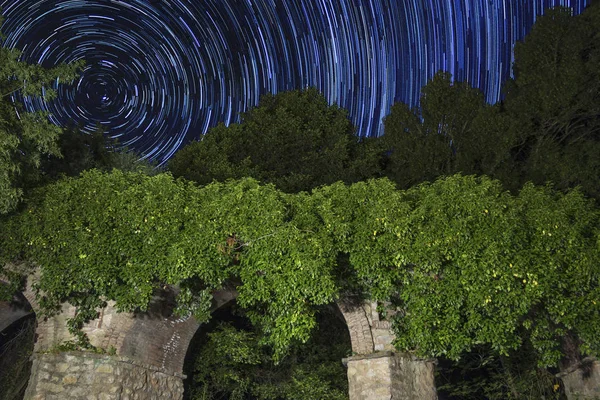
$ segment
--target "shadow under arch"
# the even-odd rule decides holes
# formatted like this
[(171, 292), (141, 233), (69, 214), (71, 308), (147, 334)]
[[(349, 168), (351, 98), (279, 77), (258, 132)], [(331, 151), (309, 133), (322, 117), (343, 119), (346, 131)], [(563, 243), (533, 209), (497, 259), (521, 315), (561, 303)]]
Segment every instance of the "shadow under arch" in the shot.
[[(267, 362), (254, 367), (260, 371), (255, 377), (258, 383), (279, 386), (283, 381), (278, 381), (283, 377), (291, 377), (294, 366), (304, 364), (314, 366), (316, 353), (320, 362), (329, 363), (333, 361), (338, 364), (341, 370), (337, 376), (342, 378), (343, 382), (341, 387), (339, 380), (331, 381), (332, 386), (347, 392), (347, 378), (344, 358), (349, 356), (352, 350), (350, 333), (346, 319), (339, 304), (335, 303), (320, 306), (317, 311), (317, 325), (310, 340), (305, 344), (293, 350), (289, 356), (293, 361), (275, 366)], [(194, 383), (195, 376), (198, 372), (196, 362), (198, 357), (210, 342), (209, 334), (217, 331), (222, 324), (229, 325), (238, 331), (255, 332), (251, 322), (243, 310), (237, 306), (236, 297), (212, 312), (210, 321), (199, 326), (188, 346), (183, 368), (184, 380), (184, 400), (193, 398), (194, 391), (201, 388)], [(256, 371), (241, 369), (239, 373), (243, 376), (254, 376)], [(236, 370), (235, 362), (227, 367)], [(268, 352), (262, 355), (268, 360)], [(328, 375), (327, 379), (333, 378), (333, 375)], [(345, 310), (353, 305), (348, 304)], [(222, 366), (218, 361), (216, 365)]]
[(21, 293), (16, 293), (11, 301), (0, 301), (0, 335), (6, 329), (21, 319), (25, 317), (34, 315), (34, 311), (26, 297)]
[(36, 316), (31, 305), (23, 293), (16, 293), (10, 301), (0, 301), (0, 398), (22, 398), (28, 381), (32, 365), (30, 358), (33, 351), (35, 338)]

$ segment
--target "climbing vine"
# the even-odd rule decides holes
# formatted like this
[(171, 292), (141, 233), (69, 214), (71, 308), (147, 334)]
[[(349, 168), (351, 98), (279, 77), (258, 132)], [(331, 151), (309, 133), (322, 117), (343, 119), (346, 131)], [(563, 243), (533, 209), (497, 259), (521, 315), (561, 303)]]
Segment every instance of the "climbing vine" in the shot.
[(40, 190), (22, 213), (4, 221), (1, 247), (3, 261), (25, 258), (41, 266), (39, 301), (49, 311), (65, 300), (79, 307), (82, 319), (71, 322), (75, 331), (105, 300), (114, 300), (121, 311), (145, 310), (155, 289), (169, 284), (179, 288), (178, 313), (194, 315), (200, 322), (209, 319), (211, 292), (231, 284), (239, 291), (238, 302), (280, 357), (292, 341), (306, 341), (315, 323), (315, 308), (350, 293), (379, 300), (391, 300), (398, 309), (394, 322), (398, 348), (422, 355), (455, 358), (475, 345), (485, 343), (503, 355), (529, 340), (539, 354), (540, 365), (556, 365), (561, 355), (561, 337), (572, 334), (581, 341), (580, 351), (598, 355), (600, 320), (598, 209), (577, 191), (562, 195), (547, 187), (525, 186), (517, 196), (503, 191), (499, 183), (488, 178), (456, 175), (401, 192), (386, 178), (348, 185), (340, 183), (316, 189), (312, 193), (286, 194), (250, 179), (199, 186), (164, 173), (153, 177), (116, 171), (109, 173), (86, 171), (80, 178), (64, 180)]

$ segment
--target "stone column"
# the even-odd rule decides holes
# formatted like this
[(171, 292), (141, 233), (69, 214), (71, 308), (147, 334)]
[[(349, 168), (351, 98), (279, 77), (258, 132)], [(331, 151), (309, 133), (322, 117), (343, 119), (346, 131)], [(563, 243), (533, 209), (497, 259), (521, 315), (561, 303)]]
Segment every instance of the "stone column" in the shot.
[(351, 357), (344, 360), (348, 367), (349, 399), (354, 400), (437, 400), (437, 395), (434, 379), (434, 360), (421, 360), (413, 358), (408, 355), (404, 355), (388, 351), (382, 351), (364, 355)]
[(562, 379), (565, 389), (565, 394), (569, 400), (585, 400), (600, 399), (600, 361), (593, 358), (589, 358), (578, 364), (575, 368), (571, 368), (559, 374)]
[(437, 394), (434, 378), (434, 360), (419, 360), (407, 354), (397, 353), (393, 345), (395, 337), (391, 327), (390, 318), (396, 313), (389, 304), (383, 304), (386, 311), (386, 319), (382, 319), (378, 311), (376, 302), (346, 302), (338, 302), (340, 309), (346, 320), (350, 334), (354, 356), (343, 360), (348, 369), (349, 395), (350, 400), (437, 400)]

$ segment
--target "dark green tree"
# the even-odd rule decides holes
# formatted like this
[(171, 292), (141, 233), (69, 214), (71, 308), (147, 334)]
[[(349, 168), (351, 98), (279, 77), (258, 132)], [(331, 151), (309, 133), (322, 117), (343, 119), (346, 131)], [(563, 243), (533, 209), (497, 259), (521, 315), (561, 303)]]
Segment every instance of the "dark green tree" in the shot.
[(200, 140), (185, 147), (177, 153), (170, 162), (168, 168), (177, 177), (181, 176), (201, 184), (207, 184), (214, 180), (222, 181), (229, 178), (253, 177), (263, 182), (272, 183), (285, 192), (296, 192), (339, 181), (351, 182), (376, 174), (378, 167), (378, 154), (362, 142), (355, 136), (355, 130), (344, 110), (334, 105), (328, 105), (326, 100), (314, 87), (302, 91), (298, 90), (263, 96), (258, 106), (241, 115), (241, 123), (228, 126), (220, 125), (212, 129)]
[(58, 143), (60, 155), (50, 155), (44, 158), (40, 166), (41, 174), (39, 180), (31, 183), (37, 186), (47, 184), (63, 177), (75, 177), (85, 170), (98, 169), (104, 171), (109, 171), (115, 168), (125, 172), (138, 172), (153, 175), (161, 170), (151, 162), (143, 159), (141, 155), (127, 148), (119, 148), (118, 141), (110, 139), (102, 126), (98, 125), (94, 131), (88, 133), (80, 126), (71, 125), (65, 128), (59, 138)]
[(385, 134), (382, 139), (383, 148), (388, 151), (385, 161), (385, 175), (389, 177), (403, 188), (407, 188), (424, 181), (430, 181), (440, 176), (462, 172), (468, 174), (499, 174), (505, 167), (511, 142), (505, 130), (506, 126), (510, 124), (502, 114), (499, 106), (492, 106), (485, 104), (482, 93), (465, 82), (453, 82), (450, 75), (444, 72), (439, 72), (423, 87), (420, 106), (411, 110), (404, 102), (393, 105), (390, 113), (385, 120)]
[(73, 125), (65, 128), (57, 141), (60, 151), (60, 156), (54, 155), (50, 155), (44, 158), (40, 167), (44, 178), (42, 183), (56, 180), (64, 176), (78, 176), (82, 171), (94, 168), (104, 169), (109, 164), (110, 153), (104, 133), (100, 127), (90, 134), (83, 133), (82, 127)]
[(46, 155), (60, 156), (58, 141), (61, 132), (60, 128), (50, 123), (45, 113), (26, 113), (18, 102), (13, 102), (13, 96), (43, 96), (49, 101), (56, 95), (52, 87), (58, 78), (61, 82), (70, 82), (75, 78), (79, 69), (83, 64), (79, 62), (71, 65), (61, 65), (51, 69), (46, 69), (40, 66), (19, 61), (20, 52), (0, 46), (0, 215), (12, 211), (23, 197), (23, 188), (39, 178), (41, 160)]
[(581, 15), (573, 16), (570, 9), (560, 8), (551, 10), (537, 21), (524, 41), (515, 46), (514, 80), (508, 82), (505, 105), (511, 119), (515, 121), (514, 125), (516, 141), (512, 150), (520, 184), (529, 180), (539, 184), (551, 180), (561, 190), (578, 185), (588, 194), (596, 197), (600, 196), (600, 177), (597, 172), (600, 168), (600, 72), (600, 7), (593, 3)]

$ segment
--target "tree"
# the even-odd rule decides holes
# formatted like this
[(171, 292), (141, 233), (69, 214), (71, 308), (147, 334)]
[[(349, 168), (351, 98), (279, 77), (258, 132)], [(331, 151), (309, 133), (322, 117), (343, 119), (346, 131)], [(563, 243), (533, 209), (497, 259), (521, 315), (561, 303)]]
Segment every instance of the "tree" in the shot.
[(502, 175), (512, 142), (505, 128), (511, 124), (501, 112), (501, 106), (492, 106), (485, 104), (482, 93), (465, 82), (453, 82), (449, 73), (439, 72), (423, 87), (420, 107), (411, 109), (405, 103), (397, 103), (392, 106), (390, 113), (385, 119), (385, 134), (382, 139), (382, 145), (388, 151), (385, 163), (385, 175), (399, 184), (403, 189), (425, 181), (430, 181), (440, 176), (449, 175), (459, 172), (470, 174)]
[(505, 106), (512, 119), (516, 122), (514, 126), (517, 140), (513, 149), (514, 158), (520, 172), (519, 182), (531, 181), (540, 184), (551, 180), (561, 190), (580, 185), (586, 194), (596, 197), (600, 195), (600, 179), (596, 172), (600, 166), (597, 155), (600, 150), (600, 48), (600, 7), (593, 3), (579, 16), (572, 16), (570, 9), (560, 8), (550, 10), (545, 16), (540, 17), (525, 40), (515, 46), (514, 79), (508, 82)]
[(461, 172), (467, 174), (485, 174), (502, 181), (506, 188), (516, 191), (529, 181), (542, 185), (551, 180), (559, 191), (580, 185), (587, 195), (599, 197), (600, 177), (596, 172), (600, 167), (597, 155), (600, 150), (600, 66), (600, 6), (593, 4), (578, 16), (572, 16), (570, 9), (562, 8), (551, 9), (538, 20), (524, 40), (515, 46), (514, 78), (506, 82), (506, 99), (495, 105), (485, 105), (481, 93), (464, 82), (452, 82), (448, 73), (440, 72), (423, 88), (420, 107), (411, 110), (407, 105), (400, 103), (394, 105), (385, 121), (384, 147), (388, 152), (384, 173), (404, 188), (442, 176)]
[(37, 181), (31, 182), (32, 186), (41, 186), (52, 182), (64, 177), (76, 177), (83, 171), (94, 169), (109, 171), (115, 168), (125, 172), (138, 172), (153, 175), (159, 172), (157, 167), (150, 162), (143, 159), (141, 155), (127, 148), (118, 149), (118, 142), (109, 138), (102, 126), (98, 125), (94, 131), (90, 133), (85, 132), (81, 126), (70, 125), (66, 127), (61, 134), (58, 141), (60, 155), (50, 155), (42, 159), (40, 167), (40, 175)]
[(82, 62), (59, 66), (49, 69), (19, 61), (20, 52), (6, 48), (0, 48), (0, 208), (0, 214), (5, 214), (13, 210), (22, 198), (24, 186), (28, 185), (29, 181), (38, 179), (41, 160), (43, 155), (52, 155), (59, 156), (58, 139), (61, 132), (60, 128), (50, 123), (43, 112), (25, 113), (21, 105), (13, 101), (14, 96), (42, 96), (49, 101), (56, 95), (52, 87), (54, 82), (69, 82), (75, 78), (78, 70), (83, 66)]
[(314, 87), (301, 91), (292, 91), (263, 96), (258, 106), (241, 115), (241, 123), (228, 126), (220, 125), (210, 130), (202, 139), (187, 146), (178, 152), (169, 163), (168, 168), (177, 177), (184, 177), (204, 185), (214, 180), (222, 181), (229, 178), (253, 177), (267, 183), (273, 183), (284, 192), (298, 192), (340, 180), (351, 182), (373, 173), (378, 169), (377, 156), (373, 151), (365, 151), (354, 134), (355, 129), (348, 119), (345, 111), (334, 105), (328, 105), (326, 100)]

